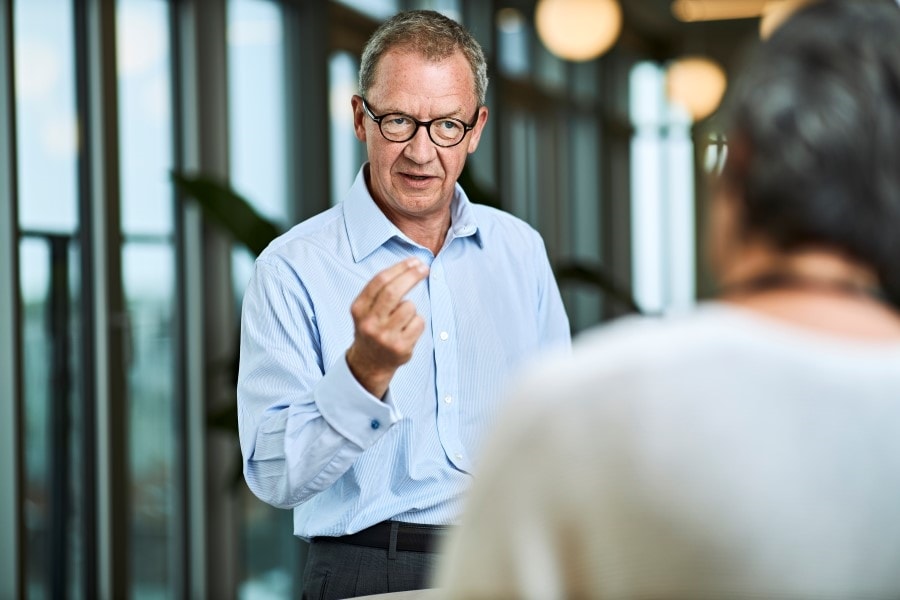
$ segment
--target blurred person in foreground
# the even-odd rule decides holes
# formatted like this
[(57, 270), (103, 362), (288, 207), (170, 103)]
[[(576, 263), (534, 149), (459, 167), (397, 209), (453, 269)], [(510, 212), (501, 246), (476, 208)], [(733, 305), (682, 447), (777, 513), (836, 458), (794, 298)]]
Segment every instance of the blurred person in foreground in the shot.
[(488, 115), (485, 100), (487, 80), (484, 52), (460, 24), (434, 11), (411, 11), (394, 16), (379, 27), (366, 46), (361, 61), (359, 91), (351, 101), (357, 138), (366, 144), (368, 160), (342, 202), (279, 237), (259, 256), (243, 304), (238, 406), (245, 479), (253, 493), (271, 505), (294, 509), (294, 534), (312, 541), (304, 581), (306, 598), (340, 598), (424, 587), (440, 534), (457, 519), (484, 430), (497, 412), (509, 372), (529, 357), (552, 347), (569, 347), (569, 326), (541, 238), (530, 226), (506, 213), (470, 203), (457, 181), (468, 154), (475, 151)]
[(436, 583), (452, 598), (900, 598), (900, 231), (900, 9), (894, 1), (823, 1), (798, 12), (761, 47), (732, 93), (728, 161), (714, 191), (713, 260), (722, 285), (720, 296), (686, 315), (659, 320), (628, 319), (578, 338), (572, 356), (551, 360), (520, 381), (510, 399), (518, 409), (507, 413), (487, 445), (460, 526), (450, 537)]

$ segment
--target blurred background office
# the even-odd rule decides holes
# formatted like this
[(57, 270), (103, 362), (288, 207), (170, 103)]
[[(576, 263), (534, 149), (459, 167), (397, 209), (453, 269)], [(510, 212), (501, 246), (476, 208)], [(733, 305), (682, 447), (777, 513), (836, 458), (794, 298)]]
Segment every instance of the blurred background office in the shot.
[(362, 45), (381, 20), (403, 8), (433, 8), (465, 23), (484, 46), (490, 63), (489, 123), (464, 176), (470, 196), (517, 214), (543, 233), (576, 331), (634, 309), (654, 314), (682, 310), (710, 291), (703, 264), (704, 176), (720, 165), (727, 146), (716, 124), (715, 109), (741, 52), (789, 0), (13, 0), (0, 0), (0, 591), (5, 598), (284, 598), (298, 590), (304, 546), (291, 535), (291, 515), (253, 499), (240, 479), (233, 392), (240, 300), (254, 254), (173, 183), (172, 174), (198, 175), (230, 187), (279, 230), (339, 202), (363, 160), (365, 148), (354, 139), (350, 102)]

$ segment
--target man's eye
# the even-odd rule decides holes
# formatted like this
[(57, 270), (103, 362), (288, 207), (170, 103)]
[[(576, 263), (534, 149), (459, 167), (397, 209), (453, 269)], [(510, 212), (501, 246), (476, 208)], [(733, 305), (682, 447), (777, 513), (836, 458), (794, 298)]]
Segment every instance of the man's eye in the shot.
[(460, 124), (452, 120), (444, 120), (439, 122), (438, 127), (449, 132), (457, 130), (461, 128)]
[(411, 121), (409, 118), (401, 116), (390, 117), (389, 123), (390, 125), (400, 127), (409, 125)]

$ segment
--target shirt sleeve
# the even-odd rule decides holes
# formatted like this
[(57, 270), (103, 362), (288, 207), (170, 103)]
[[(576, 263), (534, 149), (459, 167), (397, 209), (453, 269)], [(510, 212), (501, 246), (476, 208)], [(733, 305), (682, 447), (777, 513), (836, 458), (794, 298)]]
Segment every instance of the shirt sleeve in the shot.
[(569, 322), (555, 276), (552, 270), (543, 241), (539, 239), (536, 249), (535, 263), (539, 279), (538, 315), (541, 337), (541, 350), (563, 350), (567, 351), (571, 349), (571, 331)]
[(357, 382), (343, 358), (333, 365), (323, 365), (315, 312), (297, 276), (284, 274), (276, 266), (258, 260), (244, 299), (242, 310), (240, 360), (237, 390), (238, 418), (244, 475), (250, 489), (262, 500), (277, 507), (292, 508), (330, 486), (349, 469), (359, 455), (378, 441), (401, 417), (388, 393), (383, 401), (374, 397)]

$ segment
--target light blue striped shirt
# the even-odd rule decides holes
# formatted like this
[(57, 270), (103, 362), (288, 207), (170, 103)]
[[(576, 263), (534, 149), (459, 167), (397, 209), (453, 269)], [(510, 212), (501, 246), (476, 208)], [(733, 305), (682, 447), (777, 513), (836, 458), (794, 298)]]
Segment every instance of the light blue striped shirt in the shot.
[[(388, 519), (427, 524), (451, 524), (458, 516), (482, 436), (497, 414), (509, 375), (540, 350), (570, 345), (569, 325), (541, 238), (528, 224), (504, 212), (471, 203), (457, 184), (447, 241), (437, 256), (409, 239), (385, 217), (369, 195), (362, 169), (344, 202), (294, 227), (276, 240), (259, 256), (243, 302), (238, 395), (239, 428), (245, 478), (251, 490), (266, 503), (294, 510), (294, 534), (303, 537), (347, 535)], [(344, 358), (355, 334), (349, 306), (369, 280), (380, 271), (412, 255), (430, 266), (430, 275), (407, 295), (427, 324), (410, 361), (396, 372), (383, 402), (357, 384)]]

